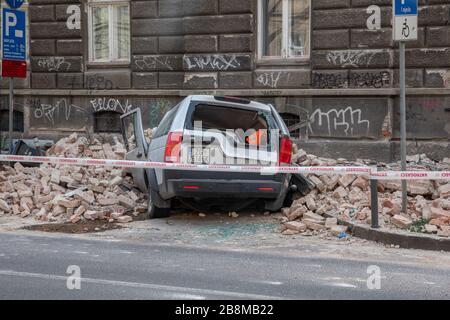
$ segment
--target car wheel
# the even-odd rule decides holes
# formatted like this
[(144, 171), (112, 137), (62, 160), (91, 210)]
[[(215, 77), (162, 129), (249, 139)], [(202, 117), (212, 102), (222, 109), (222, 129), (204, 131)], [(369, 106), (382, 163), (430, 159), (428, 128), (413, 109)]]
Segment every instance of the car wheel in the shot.
[(150, 219), (165, 218), (170, 216), (170, 208), (163, 208), (157, 207), (152, 199), (156, 199), (154, 198), (159, 196), (158, 195), (157, 193), (151, 189), (149, 190), (148, 211), (148, 218)]
[(294, 193), (291, 191), (289, 191), (286, 195), (286, 196), (283, 203), (283, 207), (291, 207), (293, 203), (293, 197)]

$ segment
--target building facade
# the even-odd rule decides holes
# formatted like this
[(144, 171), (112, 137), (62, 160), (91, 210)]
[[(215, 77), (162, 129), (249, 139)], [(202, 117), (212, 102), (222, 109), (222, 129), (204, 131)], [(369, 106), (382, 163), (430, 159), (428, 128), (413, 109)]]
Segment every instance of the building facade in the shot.
[[(301, 147), (316, 154), (337, 157), (372, 158), (387, 162), (399, 156), (398, 44), (392, 41), (392, 0), (106, 0), (31, 0), (23, 8), (28, 11), (29, 62), (27, 79), (15, 80), (15, 137), (57, 138), (70, 132), (105, 135), (120, 132), (120, 115), (134, 108), (142, 108), (145, 127), (155, 127), (165, 112), (188, 94), (206, 94), (241, 96), (273, 104), (281, 113)], [(450, 155), (450, 0), (419, 0), (419, 40), (406, 44), (408, 153), (427, 153), (436, 159)], [(8, 121), (7, 79), (1, 79), (0, 128), (5, 138)]]

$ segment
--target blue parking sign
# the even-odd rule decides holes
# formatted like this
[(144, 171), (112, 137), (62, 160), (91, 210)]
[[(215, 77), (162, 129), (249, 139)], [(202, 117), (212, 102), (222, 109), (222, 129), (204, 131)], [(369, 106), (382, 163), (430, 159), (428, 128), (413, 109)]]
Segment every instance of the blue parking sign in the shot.
[(3, 45), (2, 56), (4, 60), (26, 60), (26, 16), (24, 11), (8, 9), (4, 7), (2, 14), (2, 33)]
[(416, 0), (395, 0), (395, 8), (394, 13), (396, 16), (409, 15), (417, 15), (418, 9), (418, 1)]

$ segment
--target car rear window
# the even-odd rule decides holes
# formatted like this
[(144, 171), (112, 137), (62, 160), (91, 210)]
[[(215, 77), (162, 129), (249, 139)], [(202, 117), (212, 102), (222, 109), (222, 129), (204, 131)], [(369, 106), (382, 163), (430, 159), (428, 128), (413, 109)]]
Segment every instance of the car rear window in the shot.
[(202, 122), (202, 128), (205, 130), (211, 129), (224, 130), (231, 129), (236, 130), (241, 129), (245, 131), (252, 129), (256, 130), (273, 128), (274, 121), (270, 113), (261, 111), (213, 105), (205, 104), (197, 104), (193, 112), (191, 119), (188, 123), (190, 129), (194, 128), (194, 123), (200, 121)]

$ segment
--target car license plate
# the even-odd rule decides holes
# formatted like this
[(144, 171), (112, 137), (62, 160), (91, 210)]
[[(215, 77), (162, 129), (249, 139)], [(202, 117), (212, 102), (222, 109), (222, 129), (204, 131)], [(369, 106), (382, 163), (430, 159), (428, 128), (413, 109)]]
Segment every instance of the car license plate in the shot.
[(192, 148), (191, 151), (191, 163), (198, 164), (208, 164), (209, 162), (209, 157), (208, 150), (206, 150), (202, 148)]

